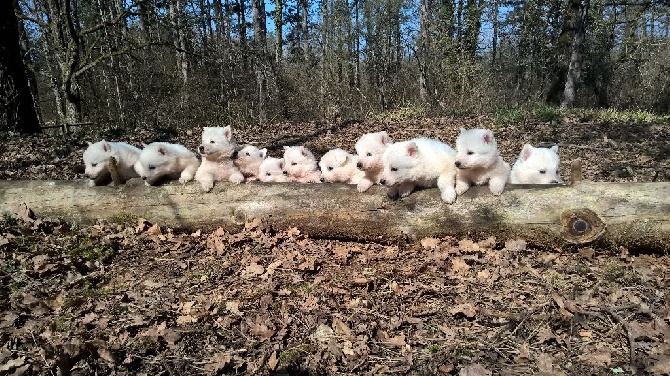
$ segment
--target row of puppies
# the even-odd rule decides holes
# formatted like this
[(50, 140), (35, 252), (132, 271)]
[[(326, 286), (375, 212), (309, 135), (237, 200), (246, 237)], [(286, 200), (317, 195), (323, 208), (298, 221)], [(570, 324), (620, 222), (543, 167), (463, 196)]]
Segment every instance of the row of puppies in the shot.
[(232, 128), (228, 127), (205, 127), (202, 134), (202, 143), (198, 148), (202, 162), (183, 145), (158, 142), (147, 145), (141, 150), (125, 143), (100, 141), (89, 145), (83, 157), (90, 186), (105, 184), (112, 179), (106, 162), (112, 157), (116, 160), (118, 174), (122, 181), (139, 176), (150, 186), (166, 179), (178, 179), (182, 184), (194, 179), (199, 182), (203, 191), (210, 191), (216, 181), (227, 180), (237, 184), (244, 181), (317, 183), (322, 182), (338, 182), (357, 185), (358, 191), (363, 192), (376, 183), (389, 186), (388, 195), (393, 198), (407, 196), (417, 187), (438, 187), (445, 202), (452, 203), (472, 185), (488, 184), (493, 195), (501, 194), (506, 184), (560, 184), (558, 147), (536, 148), (529, 144), (524, 146), (512, 169), (499, 154), (492, 131), (485, 129), (462, 129), (456, 141), (456, 151), (444, 143), (434, 139), (420, 138), (394, 143), (385, 132), (363, 134), (355, 146), (357, 156), (340, 149), (329, 150), (318, 162), (312, 153), (303, 146), (285, 146), (283, 158), (267, 157), (267, 149), (259, 149), (253, 145), (237, 146), (233, 139)]

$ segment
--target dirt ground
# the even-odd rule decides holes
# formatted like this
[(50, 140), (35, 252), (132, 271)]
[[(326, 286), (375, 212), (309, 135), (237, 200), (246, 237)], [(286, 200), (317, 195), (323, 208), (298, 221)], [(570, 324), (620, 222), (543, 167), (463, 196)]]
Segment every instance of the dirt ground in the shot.
[[(270, 229), (259, 221), (249, 222), (241, 233), (171, 229), (143, 220), (127, 225), (103, 223), (83, 227), (54, 218), (39, 218), (26, 209), (2, 217), (0, 224), (0, 375), (92, 375), (171, 375), (194, 374), (296, 375), (391, 374), (428, 375), (623, 375), (670, 374), (670, 257), (666, 254), (630, 253), (624, 248), (559, 247), (535, 249), (521, 239), (426, 238), (416, 243), (383, 244), (346, 242), (316, 238), (297, 229)], [(452, 144), (460, 127), (486, 127), (494, 129), (503, 157), (512, 163), (524, 142), (558, 144), (566, 180), (570, 160), (582, 159), (585, 179), (600, 181), (670, 181), (670, 126), (666, 123), (621, 123), (569, 118), (552, 122), (525, 120), (513, 125), (502, 125), (489, 116), (462, 118), (351, 121), (335, 124), (277, 124), (260, 129), (235, 129), (238, 141), (269, 147), (276, 156), (284, 145), (305, 144), (318, 155), (336, 146), (350, 150), (363, 132), (386, 130), (396, 140), (419, 136), (435, 137)], [(194, 150), (199, 143), (200, 125), (180, 128), (166, 128), (78, 130), (65, 136), (56, 134), (27, 137), (4, 135), (0, 147), (0, 179), (83, 179), (81, 157), (87, 142), (102, 139), (140, 144), (158, 140), (184, 143)]]

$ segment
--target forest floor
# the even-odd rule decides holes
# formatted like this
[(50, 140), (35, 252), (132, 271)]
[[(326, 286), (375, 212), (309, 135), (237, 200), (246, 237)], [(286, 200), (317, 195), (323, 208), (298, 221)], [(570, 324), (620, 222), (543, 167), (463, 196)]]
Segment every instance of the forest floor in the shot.
[[(666, 254), (630, 253), (625, 248), (555, 247), (536, 249), (521, 239), (426, 238), (411, 244), (356, 243), (314, 238), (295, 229), (269, 229), (254, 220), (238, 233), (175, 230), (145, 221), (126, 225), (103, 223), (83, 227), (54, 218), (37, 218), (27, 209), (0, 219), (0, 375), (40, 374), (167, 375), (202, 374), (293, 375), (353, 374), (468, 375), (607, 375), (670, 374), (670, 257)], [(571, 159), (581, 158), (585, 178), (596, 181), (670, 181), (670, 125), (666, 122), (619, 122), (570, 117), (547, 122), (526, 119), (512, 124), (502, 124), (490, 116), (462, 118), (402, 119), (385, 118), (329, 124), (282, 124), (234, 130), (238, 141), (269, 147), (271, 156), (279, 154), (283, 145), (305, 144), (318, 155), (336, 146), (350, 150), (361, 133), (385, 130), (396, 140), (422, 135), (453, 143), (461, 126), (493, 128), (504, 158), (513, 163), (524, 142), (559, 144), (564, 179)], [(193, 149), (199, 144), (199, 125), (181, 128), (164, 128), (79, 130), (67, 135), (3, 136), (0, 148), (0, 179), (83, 179), (82, 155), (87, 141), (108, 140), (139, 144), (158, 140), (184, 143)]]

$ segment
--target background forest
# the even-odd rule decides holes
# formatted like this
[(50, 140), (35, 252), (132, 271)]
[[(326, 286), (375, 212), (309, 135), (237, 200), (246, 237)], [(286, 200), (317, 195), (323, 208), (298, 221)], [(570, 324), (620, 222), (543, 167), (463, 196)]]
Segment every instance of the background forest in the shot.
[[(2, 122), (10, 130), (35, 129), (21, 119), (22, 87), (26, 80), (41, 123), (109, 123), (130, 126), (192, 124), (197, 126), (314, 120), (337, 116), (352, 118), (399, 108), (409, 108), (431, 113), (478, 113), (540, 104), (646, 110), (664, 114), (670, 110), (670, 4), (665, 0), (278, 0), (272, 2), (259, 0), (16, 0), (12, 13), (10, 2), (2, 5), (3, 49), (8, 52), (18, 43), (20, 54), (3, 53), (0, 59)], [(28, 78), (13, 75), (16, 69), (23, 69)]]

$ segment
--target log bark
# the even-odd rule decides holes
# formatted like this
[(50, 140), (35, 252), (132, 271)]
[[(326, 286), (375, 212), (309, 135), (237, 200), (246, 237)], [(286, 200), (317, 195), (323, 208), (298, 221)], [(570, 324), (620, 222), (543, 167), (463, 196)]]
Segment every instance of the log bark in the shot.
[(474, 187), (452, 205), (441, 202), (437, 188), (418, 191), (406, 198), (394, 201), (387, 198), (385, 187), (375, 186), (365, 193), (358, 193), (354, 186), (336, 184), (250, 183), (238, 185), (219, 182), (211, 193), (203, 194), (196, 183), (181, 185), (173, 183), (157, 187), (146, 187), (137, 179), (131, 179), (127, 184), (119, 186), (88, 187), (85, 181), (0, 181), (0, 208), (3, 213), (12, 211), (16, 204), (25, 204), (40, 217), (60, 217), (76, 223), (88, 224), (97, 221), (128, 222), (143, 218), (153, 223), (180, 229), (210, 229), (221, 227), (232, 232), (242, 228), (246, 222), (257, 219), (276, 229), (297, 228), (311, 237), (386, 242), (452, 235), (479, 238), (495, 236), (499, 239), (522, 238), (535, 245), (555, 248), (575, 244), (588, 244), (652, 251), (670, 251), (670, 182), (646, 183), (599, 183), (583, 181), (571, 186), (509, 186), (500, 197), (492, 196), (486, 187)]

